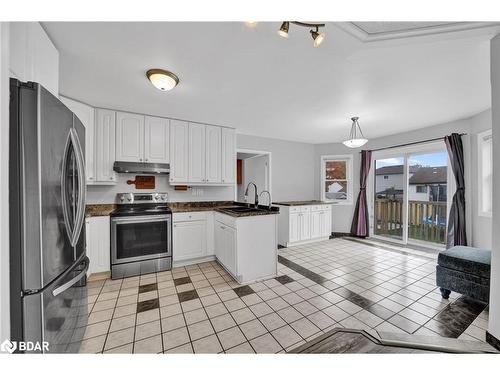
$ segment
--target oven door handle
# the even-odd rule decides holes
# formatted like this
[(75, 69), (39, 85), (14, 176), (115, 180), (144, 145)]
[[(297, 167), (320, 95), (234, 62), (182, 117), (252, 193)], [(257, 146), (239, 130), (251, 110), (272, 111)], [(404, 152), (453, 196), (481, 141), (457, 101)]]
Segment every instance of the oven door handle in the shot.
[(118, 217), (112, 217), (111, 221), (117, 224), (130, 223), (144, 223), (159, 222), (163, 221), (168, 222), (172, 221), (170, 215), (155, 215), (153, 216), (140, 216)]

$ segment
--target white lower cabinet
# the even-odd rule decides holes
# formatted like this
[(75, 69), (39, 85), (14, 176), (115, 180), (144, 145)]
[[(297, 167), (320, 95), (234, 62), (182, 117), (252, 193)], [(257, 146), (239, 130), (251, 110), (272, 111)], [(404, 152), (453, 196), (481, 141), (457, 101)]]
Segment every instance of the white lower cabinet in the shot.
[(98, 216), (94, 217), (86, 217), (86, 252), (90, 262), (88, 274), (91, 274), (110, 271), (110, 216)]
[(294, 206), (284, 206), (280, 205), (280, 209), (278, 229), (279, 237), (279, 244), (287, 247), (289, 246), (328, 239), (331, 234), (332, 223), (331, 218), (332, 213), (331, 209), (331, 205), (325, 204), (320, 205)]
[(236, 262), (236, 231), (235, 229), (220, 222), (215, 222), (215, 253), (216, 257), (222, 265), (226, 268), (228, 272), (235, 276), (237, 275)]
[(173, 261), (175, 265), (186, 264), (193, 262), (199, 262), (201, 258), (209, 257), (214, 255), (213, 234), (213, 212), (191, 212), (187, 213), (173, 213)]
[(217, 212), (214, 216), (215, 236), (215, 255), (217, 260), (239, 283), (246, 284), (276, 276), (277, 272), (277, 215), (268, 215), (241, 217), (237, 218)]

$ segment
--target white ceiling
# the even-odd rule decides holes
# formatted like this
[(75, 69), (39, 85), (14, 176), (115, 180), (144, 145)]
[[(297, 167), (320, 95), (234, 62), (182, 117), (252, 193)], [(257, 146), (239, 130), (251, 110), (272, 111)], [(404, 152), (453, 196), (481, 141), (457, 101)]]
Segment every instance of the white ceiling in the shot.
[[(283, 39), (276, 34), (279, 23), (258, 23), (256, 28), (247, 28), (244, 23), (188, 23), (79, 23), (60, 22), (42, 24), (60, 52), (60, 93), (96, 106), (235, 127), (239, 133), (315, 143), (338, 142), (346, 137), (351, 126), (350, 116), (359, 116), (364, 135), (371, 138), (402, 132), (470, 116), (490, 107), (489, 58), (489, 40), (492, 35), (492, 28), (470, 34), (460, 32), (379, 42), (375, 46), (365, 43), (335, 23), (326, 23), (326, 41), (318, 48), (313, 48), (308, 30), (291, 24), (289, 39)], [(162, 92), (154, 88), (145, 77), (145, 71), (151, 68), (170, 69), (180, 77), (180, 85), (170, 92)]]
[(400, 31), (406, 31), (419, 29), (440, 26), (451, 25), (455, 23), (449, 22), (353, 22), (354, 26), (355, 25), (365, 32), (369, 34), (374, 34), (391, 32)]

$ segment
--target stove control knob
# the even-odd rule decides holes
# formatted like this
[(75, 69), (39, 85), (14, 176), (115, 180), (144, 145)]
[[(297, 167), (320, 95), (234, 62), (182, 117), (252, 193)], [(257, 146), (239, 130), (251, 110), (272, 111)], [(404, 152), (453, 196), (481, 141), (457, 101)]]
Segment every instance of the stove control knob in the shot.
[(132, 197), (131, 196), (127, 196), (127, 201), (130, 202), (132, 201)]
[(120, 201), (123, 202), (125, 201), (125, 197), (124, 196), (120, 196)]

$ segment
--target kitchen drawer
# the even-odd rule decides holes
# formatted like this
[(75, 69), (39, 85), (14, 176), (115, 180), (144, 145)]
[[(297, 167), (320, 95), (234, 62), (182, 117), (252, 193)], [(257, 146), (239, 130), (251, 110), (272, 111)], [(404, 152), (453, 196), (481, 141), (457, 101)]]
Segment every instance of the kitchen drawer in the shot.
[(299, 206), (300, 210), (301, 213), (310, 212), (311, 210), (311, 206)]
[(295, 212), (300, 212), (300, 207), (298, 206), (291, 206), (289, 209), (289, 211), (290, 213)]
[(182, 212), (180, 213), (173, 213), (173, 222), (194, 221), (206, 220), (207, 218), (207, 212)]
[(331, 205), (313, 205), (315, 206), (311, 206), (311, 210), (314, 211), (330, 211), (331, 209)]
[(217, 212), (215, 214), (215, 220), (218, 222), (226, 225), (233, 228), (236, 228), (236, 218)]

